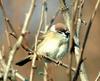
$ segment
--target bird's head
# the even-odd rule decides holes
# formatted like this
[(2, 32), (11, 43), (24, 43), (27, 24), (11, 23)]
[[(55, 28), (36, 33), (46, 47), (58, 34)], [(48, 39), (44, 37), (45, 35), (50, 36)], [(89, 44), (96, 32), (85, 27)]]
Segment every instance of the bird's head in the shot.
[(59, 33), (64, 34), (68, 37), (70, 33), (68, 30), (68, 29), (65, 25), (61, 23), (57, 23), (57, 24), (52, 25), (50, 29), (50, 31), (56, 32)]

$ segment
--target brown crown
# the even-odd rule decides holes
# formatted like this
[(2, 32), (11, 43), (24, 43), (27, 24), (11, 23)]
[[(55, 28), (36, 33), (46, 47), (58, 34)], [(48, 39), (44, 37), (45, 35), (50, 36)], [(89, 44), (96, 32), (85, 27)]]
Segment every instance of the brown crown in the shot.
[(59, 31), (57, 32), (62, 31), (63, 32), (68, 30), (68, 28), (62, 23), (59, 23), (55, 24), (55, 30)]

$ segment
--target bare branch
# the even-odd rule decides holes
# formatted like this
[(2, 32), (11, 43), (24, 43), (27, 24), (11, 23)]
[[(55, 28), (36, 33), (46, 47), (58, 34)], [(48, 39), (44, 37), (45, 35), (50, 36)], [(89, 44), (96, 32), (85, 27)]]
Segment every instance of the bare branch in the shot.
[(84, 60), (82, 59), (81, 59), (78, 64), (77, 67), (77, 69), (74, 76), (72, 81), (77, 81), (78, 77), (80, 74), (81, 66)]
[(88, 37), (92, 24), (94, 19), (99, 6), (100, 2), (100, 0), (97, 0), (94, 11), (93, 12), (89, 21), (87, 24), (87, 27), (85, 28), (87, 28), (84, 39), (82, 46), (82, 52), (83, 54), (84, 50)]
[[(32, 52), (32, 50), (24, 43), (22, 43), (21, 46), (24, 50), (28, 52)], [(15, 35), (17, 34), (11, 33), (8, 34), (12, 35), (17, 41), (18, 37)]]
[[(15, 30), (12, 24), (7, 16), (7, 15), (3, 6), (3, 4), (2, 2), (1, 7), (3, 13), (6, 26), (5, 31), (7, 36), (8, 44), (9, 48), (10, 46), (9, 34), (13, 36), (14, 38), (18, 39), (18, 35)], [(22, 43), (21, 45), (23, 49), (27, 51), (31, 51), (29, 47), (28, 49), (28, 46), (24, 43), (25, 44)], [(8, 27), (11, 29), (12, 33), (9, 33), (8, 31)], [(1, 1), (2, 1), (3, 0), (1, 0)], [(24, 39), (24, 41), (25, 41), (25, 40)]]
[[(5, 72), (6, 64), (2, 56), (3, 52), (0, 50), (0, 63), (2, 66), (3, 73)], [(15, 76), (21, 79), (22, 81), (25, 81), (26, 80), (20, 73), (18, 73), (18, 71), (15, 70), (12, 68), (10, 73), (15, 72)], [(8, 77), (13, 77), (12, 74), (9, 74)], [(16, 71), (16, 72), (15, 71)], [(4, 75), (4, 74), (3, 74)], [(3, 77), (3, 76), (2, 76)]]
[(2, 51), (0, 49), (0, 63), (2, 66), (2, 68), (5, 68), (5, 63), (2, 56)]
[(35, 37), (35, 42), (34, 51), (34, 55), (32, 59), (32, 65), (30, 75), (30, 81), (32, 81), (34, 70), (33, 68), (35, 67), (35, 63), (37, 56), (37, 54), (35, 53), (37, 50), (37, 46), (39, 34), (43, 23), (44, 15), (44, 5), (42, 5), (41, 17), (39, 26)]
[(95, 81), (99, 81), (100, 77), (100, 72), (99, 72), (97, 77), (96, 77)]
[(2, 10), (4, 17), (3, 15), (4, 19), (4, 23), (6, 24), (5, 28), (5, 32), (7, 40), (8, 46), (10, 49), (10, 44), (11, 46), (9, 36), (8, 27), (5, 16), (6, 15), (5, 11), (3, 7), (3, 3), (2, 0), (0, 0), (0, 6)]
[(2, 0), (1, 1), (1, 6), (0, 6), (2, 10), (4, 17), (4, 19), (8, 30), (8, 25), (10, 27), (11, 31), (15, 34), (16, 34), (16, 30), (15, 32), (14, 28), (9, 19), (7, 16), (7, 15), (3, 6), (3, 4)]
[[(77, 67), (83, 59), (83, 54), (81, 54), (81, 49), (80, 49), (79, 35), (80, 35), (80, 30), (82, 25), (82, 9), (84, 4), (84, 0), (81, 0), (79, 1), (79, 8), (77, 12), (77, 16), (78, 18), (77, 19), (76, 27), (77, 29), (76, 29), (76, 32), (74, 37), (74, 41), (75, 41), (75, 57), (76, 57), (76, 63), (77, 63)], [(84, 62), (81, 65), (80, 69), (81, 69), (81, 72), (80, 72), (80, 79), (81, 79), (81, 81), (90, 81), (88, 80), (87, 73), (86, 73), (85, 66), (84, 66)], [(76, 79), (77, 79), (78, 76), (77, 76), (77, 74), (74, 75), (74, 77), (76, 77), (76, 78), (73, 78), (73, 81)], [(78, 72), (78, 71), (77, 71)], [(77, 76), (77, 77), (76, 76)]]
[[(69, 9), (70, 11), (69, 6), (66, 6), (65, 0), (59, 0), (60, 4), (60, 8), (62, 9), (62, 12), (66, 26), (68, 27), (69, 31), (71, 31), (71, 23), (72, 25), (71, 17), (71, 13), (70, 15), (71, 11), (70, 13)], [(70, 4), (70, 3), (69, 2), (69, 4)]]
[[(44, 5), (43, 4), (44, 8), (44, 22), (45, 26), (43, 27), (45, 27), (44, 30), (45, 34), (48, 30), (47, 21), (47, 11), (48, 9), (47, 4), (47, 0), (42, 0), (42, 2)], [(48, 63), (44, 63), (44, 76), (43, 77), (44, 81), (48, 81), (48, 76), (47, 78), (48, 75), (48, 71), (47, 73), (48, 67)]]
[[(69, 69), (69, 66), (68, 65), (63, 63), (64, 62), (60, 62), (47, 56), (43, 56), (45, 55), (41, 56), (45, 59), (49, 60), (54, 63), (57, 64), (58, 64), (63, 67)], [(28, 56), (16, 63), (17, 65), (21, 66), (32, 60), (33, 55), (30, 55)], [(71, 68), (71, 69), (74, 73), (76, 70), (75, 68)]]
[(54, 22), (60, 11), (60, 9), (57, 9), (55, 15), (52, 17), (48, 26), (48, 29), (47, 30), (52, 26)]
[(48, 29), (47, 22), (47, 13), (48, 9), (47, 4), (47, 0), (43, 0), (44, 10), (44, 28), (45, 26), (44, 31), (46, 33)]
[[(99, 5), (99, 6), (100, 0), (98, 0), (95, 7), (95, 9), (89, 21), (89, 23), (87, 24), (87, 30), (86, 30), (86, 34), (85, 33), (84, 41), (82, 46), (82, 49), (80, 49), (81, 51), (79, 51), (79, 48), (77, 48), (77, 46), (75, 47), (76, 59), (77, 62), (80, 62), (83, 56), (84, 48), (85, 48), (86, 43), (88, 36), (92, 23), (93, 22), (95, 15)], [(80, 78), (81, 78), (81, 81), (89, 81), (86, 73), (86, 75), (85, 66), (84, 63), (81, 65), (81, 70), (82, 72), (80, 72)], [(80, 25), (81, 26), (81, 24)], [(78, 43), (79, 43), (79, 42)], [(79, 44), (78, 44), (79, 45)]]
[[(70, 64), (69, 75), (68, 73), (69, 77), (69, 81), (71, 81), (71, 75), (72, 77), (71, 73), (72, 61), (73, 54), (72, 56), (72, 54), (71, 49), (73, 45), (72, 46), (73, 42), (73, 32), (72, 28), (73, 30), (72, 23), (72, 8), (71, 10), (72, 5), (69, 6), (69, 5), (66, 6), (66, 4), (65, 0), (59, 0), (60, 4), (60, 8), (62, 9), (62, 12), (64, 20), (66, 26), (69, 30), (70, 31), (70, 35), (69, 48), (69, 55), (70, 53), (69, 58), (69, 63), (70, 61), (69, 66)], [(73, 1), (71, 0), (67, 0), (67, 2), (68, 4), (72, 4)], [(71, 6), (71, 7), (70, 8), (70, 6)]]
[(28, 26), (32, 15), (35, 7), (34, 4), (35, 4), (35, 0), (32, 0), (32, 3), (28, 13), (26, 16), (24, 24), (22, 29), (21, 34), (18, 39), (17, 41), (12, 48), (9, 53), (9, 57), (6, 69), (5, 68), (4, 81), (7, 81), (8, 72), (9, 72), (11, 66), (11, 62), (12, 63), (17, 50), (17, 48), (18, 50), (24, 38), (24, 36), (27, 31)]
[(44, 63), (44, 74), (43, 81), (48, 81), (48, 77), (47, 79), (48, 74), (47, 71), (48, 67), (48, 63)]
[[(63, 67), (66, 68), (70, 68), (70, 67), (62, 62), (60, 62), (47, 56), (45, 56), (43, 55), (42, 57), (53, 62), (53, 63), (58, 64)], [(74, 73), (76, 70), (75, 68), (71, 68), (71, 69)]]

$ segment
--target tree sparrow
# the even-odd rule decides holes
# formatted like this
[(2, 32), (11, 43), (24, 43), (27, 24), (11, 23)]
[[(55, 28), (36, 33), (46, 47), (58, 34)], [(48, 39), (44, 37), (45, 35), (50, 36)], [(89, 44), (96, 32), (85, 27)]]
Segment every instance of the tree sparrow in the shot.
[[(68, 51), (69, 45), (69, 36), (70, 34), (67, 28), (66, 26), (65, 28), (65, 25), (61, 23), (57, 23), (57, 24), (51, 26), (47, 32), (47, 34), (46, 32), (43, 36), (43, 40), (41, 40), (41, 41), (37, 46), (37, 54), (41, 56), (41, 55), (45, 55), (52, 58), (53, 59), (57, 60), (61, 60)], [(17, 65), (23, 65), (20, 63), (24, 63), (25, 65), (24, 61), (22, 62), (18, 62)], [(25, 62), (27, 62), (26, 60)]]
[(68, 29), (65, 27), (66, 26), (61, 23), (58, 23), (52, 26), (51, 27), (48, 32), (44, 35), (44, 40), (43, 38), (42, 42), (39, 43), (37, 47), (37, 53), (40, 55), (45, 55), (57, 60), (61, 60), (68, 51), (68, 48), (69, 44), (68, 46), (69, 40), (69, 34)]

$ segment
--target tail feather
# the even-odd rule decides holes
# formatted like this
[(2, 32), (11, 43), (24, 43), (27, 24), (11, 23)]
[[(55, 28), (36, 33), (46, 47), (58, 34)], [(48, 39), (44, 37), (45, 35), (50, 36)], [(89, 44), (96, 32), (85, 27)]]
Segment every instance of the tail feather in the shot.
[(15, 63), (17, 64), (15, 65), (22, 66), (27, 63), (31, 61), (32, 59), (30, 54), (28, 57), (26, 57), (23, 59)]

